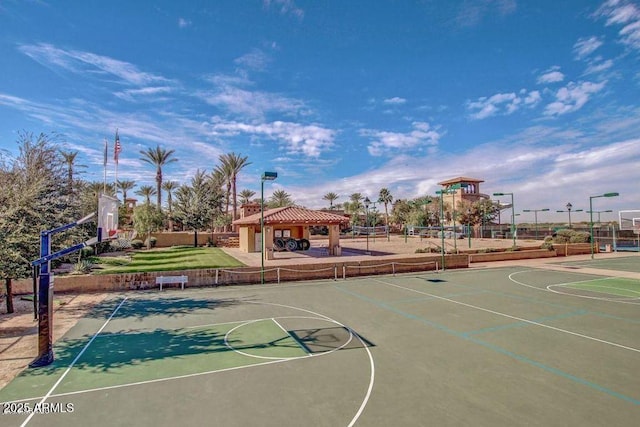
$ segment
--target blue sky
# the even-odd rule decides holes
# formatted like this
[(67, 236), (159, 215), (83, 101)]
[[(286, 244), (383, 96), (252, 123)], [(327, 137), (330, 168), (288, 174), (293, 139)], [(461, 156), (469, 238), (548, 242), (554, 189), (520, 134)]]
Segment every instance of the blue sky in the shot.
[[(266, 185), (266, 197), (275, 189), (285, 189), (297, 203), (313, 208), (326, 207), (321, 195), (333, 190), (344, 201), (356, 191), (375, 199), (380, 188), (388, 187), (396, 199), (436, 194), (439, 181), (462, 175), (483, 179), (483, 193), (514, 192), (517, 210), (549, 208), (554, 213), (538, 215), (540, 220), (565, 217), (554, 212), (570, 201), (576, 209), (588, 210), (589, 196), (616, 191), (621, 197), (594, 200), (594, 209), (640, 209), (640, 3), (626, 0), (589, 1), (457, 0), (392, 1), (232, 0), (204, 1), (83, 1), (5, 0), (0, 2), (0, 149), (15, 156), (18, 131), (60, 132), (63, 149), (80, 151), (80, 163), (88, 166), (83, 178), (102, 181), (103, 139), (108, 138), (111, 152), (116, 127), (123, 145), (117, 178), (153, 185), (154, 169), (140, 160), (140, 151), (157, 144), (176, 151), (177, 162), (165, 167), (165, 179), (186, 182), (197, 169), (213, 170), (220, 154), (233, 151), (249, 156), (251, 163), (239, 177), (238, 188), (259, 191), (261, 172), (278, 171), (279, 179)], [(110, 162), (107, 179), (114, 180), (114, 166)], [(522, 214), (520, 221), (533, 221), (533, 214)], [(602, 220), (614, 219), (614, 214), (602, 214)], [(588, 219), (577, 214), (573, 221)]]

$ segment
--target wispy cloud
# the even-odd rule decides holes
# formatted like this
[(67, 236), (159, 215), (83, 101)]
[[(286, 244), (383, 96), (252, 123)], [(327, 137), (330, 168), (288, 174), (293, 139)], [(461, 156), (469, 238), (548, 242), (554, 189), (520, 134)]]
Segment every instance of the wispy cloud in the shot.
[(604, 44), (598, 37), (593, 36), (588, 38), (581, 38), (575, 43), (573, 48), (576, 59), (583, 59), (588, 56)]
[(555, 95), (555, 101), (547, 105), (545, 109), (544, 114), (548, 116), (557, 116), (577, 111), (581, 108), (589, 101), (590, 97), (604, 88), (607, 81), (597, 83), (589, 82), (581, 82), (577, 83), (571, 82), (564, 87), (559, 89)]
[(247, 68), (252, 70), (261, 71), (265, 70), (271, 58), (263, 51), (259, 49), (252, 49), (249, 53), (245, 54), (234, 60), (236, 64)]
[(211, 124), (211, 129), (214, 134), (221, 136), (228, 136), (242, 134), (246, 134), (275, 141), (282, 145), (286, 153), (290, 155), (301, 154), (308, 157), (317, 158), (323, 153), (331, 149), (334, 145), (335, 131), (315, 124), (306, 125), (297, 123), (290, 122), (276, 121), (268, 123), (254, 124), (231, 121), (220, 120)]
[(465, 0), (459, 8), (456, 20), (457, 25), (463, 27), (471, 27), (476, 25), (482, 21), (486, 15), (497, 14), (502, 16), (506, 16), (516, 11), (517, 5), (516, 0)]
[(633, 3), (627, 0), (607, 0), (597, 11), (595, 15), (606, 18), (606, 26), (622, 26), (618, 33), (620, 37), (620, 41), (624, 44), (634, 49), (640, 49), (640, 9)]
[(537, 82), (539, 84), (544, 84), (555, 83), (563, 81), (565, 77), (563, 73), (559, 71), (560, 67), (554, 66), (544, 72), (538, 77)]
[(192, 25), (192, 22), (182, 17), (181, 16), (178, 20), (178, 27), (180, 28), (184, 28), (188, 27)]
[(373, 140), (368, 146), (368, 151), (371, 156), (380, 156), (387, 153), (392, 153), (396, 154), (408, 149), (422, 148), (437, 145), (443, 134), (438, 129), (432, 128), (430, 124), (425, 122), (412, 122), (413, 129), (406, 133), (393, 132), (369, 129), (363, 129), (359, 131), (360, 135), (371, 138)]
[(296, 5), (294, 0), (263, 0), (264, 8), (270, 8), (272, 7), (278, 9), (281, 14), (285, 15), (289, 14), (301, 19), (304, 17), (304, 11)]
[[(173, 91), (173, 88), (168, 86), (151, 86), (138, 89), (131, 89), (114, 93), (115, 96), (121, 99), (128, 101), (144, 100), (145, 102), (151, 100), (150, 98), (158, 95), (167, 94)], [(159, 98), (157, 100), (167, 99), (165, 98)]]
[(593, 61), (589, 63), (589, 65), (585, 71), (584, 75), (594, 74), (598, 74), (608, 70), (612, 68), (614, 63), (611, 59), (603, 60), (599, 57), (600, 61)]
[(513, 113), (523, 106), (532, 108), (540, 102), (541, 96), (539, 91), (528, 91), (523, 89), (516, 94), (513, 92), (496, 94), (490, 97), (482, 97), (474, 101), (467, 101), (467, 108), (470, 112), (471, 119), (479, 120), (498, 115), (508, 115)]
[(34, 60), (48, 67), (63, 69), (76, 74), (91, 73), (97, 73), (105, 76), (114, 76), (120, 79), (120, 83), (132, 85), (147, 85), (161, 82), (166, 83), (170, 80), (161, 76), (141, 71), (134, 65), (108, 57), (82, 51), (61, 49), (46, 43), (31, 45), (23, 44), (18, 46), (19, 50)]
[(391, 97), (393, 98), (388, 98), (383, 100), (383, 101), (385, 104), (396, 105), (400, 105), (405, 104), (407, 100), (405, 98), (397, 97)]

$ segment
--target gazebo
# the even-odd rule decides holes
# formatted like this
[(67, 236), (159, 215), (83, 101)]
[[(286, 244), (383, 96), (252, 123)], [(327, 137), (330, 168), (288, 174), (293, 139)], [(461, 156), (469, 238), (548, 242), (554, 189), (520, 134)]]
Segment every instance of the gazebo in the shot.
[[(311, 226), (327, 226), (329, 242), (328, 251), (330, 255), (340, 255), (340, 225), (349, 223), (349, 218), (344, 216), (326, 212), (291, 206), (264, 210), (264, 245), (263, 252), (268, 260), (273, 258), (274, 239), (279, 238), (309, 239)], [(232, 223), (237, 227), (239, 232), (239, 249), (245, 252), (261, 252), (260, 244), (261, 240), (260, 231), (261, 214), (258, 207), (258, 212), (241, 218)], [(255, 205), (242, 206), (242, 215), (246, 212), (255, 212)]]

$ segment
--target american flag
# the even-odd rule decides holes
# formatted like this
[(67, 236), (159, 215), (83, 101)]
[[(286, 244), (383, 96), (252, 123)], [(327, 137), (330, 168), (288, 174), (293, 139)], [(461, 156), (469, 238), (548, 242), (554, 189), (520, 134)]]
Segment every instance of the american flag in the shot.
[(114, 159), (117, 164), (118, 161), (119, 153), (120, 153), (122, 149), (118, 133), (118, 130), (116, 130), (115, 138), (114, 151)]

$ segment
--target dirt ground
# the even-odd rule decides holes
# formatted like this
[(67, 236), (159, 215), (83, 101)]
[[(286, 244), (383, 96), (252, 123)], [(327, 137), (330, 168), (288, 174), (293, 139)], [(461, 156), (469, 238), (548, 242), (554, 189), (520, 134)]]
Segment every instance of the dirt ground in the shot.
[[(33, 302), (22, 300), (20, 296), (15, 296), (13, 300), (14, 304), (14, 313), (7, 315), (6, 304), (6, 296), (0, 299), (0, 389), (7, 384), (31, 362), (37, 356), (37, 341), (38, 325), (34, 318)], [(108, 294), (92, 293), (94, 294), (59, 294), (54, 297), (54, 342), (61, 337), (82, 317), (95, 305), (103, 300)]]

